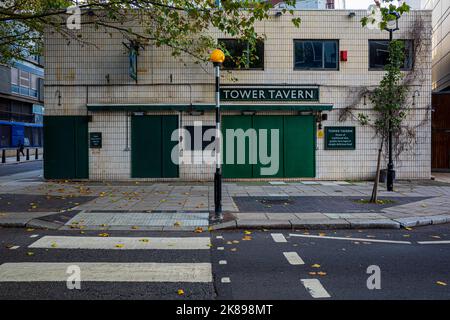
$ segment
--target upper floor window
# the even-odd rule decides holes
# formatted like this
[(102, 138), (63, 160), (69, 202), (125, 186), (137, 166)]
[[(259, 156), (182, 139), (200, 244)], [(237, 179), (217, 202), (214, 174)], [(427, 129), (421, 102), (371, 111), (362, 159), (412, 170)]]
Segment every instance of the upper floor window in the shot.
[(339, 42), (336, 40), (294, 40), (294, 70), (338, 70), (339, 66), (338, 62)]
[(11, 70), (11, 84), (16, 85), (20, 84), (19, 83), (19, 70), (16, 68), (12, 67)]
[[(369, 68), (373, 70), (383, 70), (388, 63), (389, 53), (389, 40), (369, 40)], [(413, 61), (413, 42), (410, 40), (404, 40), (405, 55), (405, 59), (404, 63), (402, 67), (403, 70), (412, 70)]]
[(22, 87), (29, 88), (30, 86), (30, 73), (25, 71), (19, 70), (20, 74), (20, 86)]
[(236, 39), (218, 39), (219, 43), (227, 50), (231, 57), (232, 58), (227, 58), (223, 64), (223, 69), (234, 70), (240, 69), (249, 70), (249, 69), (256, 70), (264, 70), (264, 41), (257, 41), (256, 45), (253, 53), (251, 46), (247, 41), (243, 41)]

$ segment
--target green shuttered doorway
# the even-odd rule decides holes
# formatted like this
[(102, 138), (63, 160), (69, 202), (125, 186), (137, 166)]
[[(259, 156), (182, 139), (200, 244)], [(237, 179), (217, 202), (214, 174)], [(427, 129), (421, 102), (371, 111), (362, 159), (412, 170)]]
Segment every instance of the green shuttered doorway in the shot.
[[(251, 116), (240, 116), (223, 116), (223, 129), (224, 145), (223, 158), (224, 160), (223, 171), (224, 178), (311, 178), (315, 177), (315, 120), (314, 116), (287, 116), (283, 115)], [(237, 153), (238, 138), (234, 139), (234, 160), (231, 165), (229, 161), (233, 156), (227, 155), (227, 140), (232, 136), (227, 137), (226, 129), (242, 129), (244, 132), (251, 128), (255, 129), (259, 141), (261, 130), (267, 130), (266, 142), (267, 140), (268, 151), (263, 149), (262, 153), (271, 156), (271, 133), (274, 129), (278, 130), (279, 159), (278, 166), (278, 171), (274, 174), (267, 175), (262, 173), (261, 169), (271, 167), (268, 164), (261, 161), (260, 153), (261, 143), (254, 144), (250, 145), (248, 134), (245, 140), (245, 155)], [(256, 162), (250, 162), (250, 153), (257, 156)], [(238, 156), (242, 158), (238, 162)], [(245, 156), (245, 162), (241, 161)], [(275, 148), (272, 152), (276, 152)]]
[(44, 175), (45, 179), (87, 179), (89, 174), (88, 171), (88, 117), (84, 116), (44, 116), (44, 139), (45, 143), (44, 150)]
[(171, 141), (172, 132), (178, 128), (178, 116), (160, 115), (146, 115), (144, 116), (133, 116), (131, 119), (131, 163), (131, 172), (132, 178), (175, 178), (179, 176), (179, 172), (178, 165), (174, 164), (171, 159), (171, 153), (173, 148), (178, 143), (175, 141)]

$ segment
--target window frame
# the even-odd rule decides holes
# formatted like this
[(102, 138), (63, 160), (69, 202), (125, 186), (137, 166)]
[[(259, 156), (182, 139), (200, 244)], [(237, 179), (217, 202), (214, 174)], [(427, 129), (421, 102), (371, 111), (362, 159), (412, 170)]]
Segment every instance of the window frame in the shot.
[[(414, 40), (412, 39), (394, 39), (397, 40), (411, 43), (410, 52), (410, 56), (409, 58), (410, 60), (408, 64), (409, 66), (405, 68), (401, 68), (400, 70), (404, 72), (408, 72), (413, 70), (414, 66), (414, 58), (413, 58), (415, 54), (414, 47)], [(371, 50), (370, 46), (371, 42), (386, 42), (389, 44), (390, 39), (369, 39), (368, 42), (368, 70), (371, 71), (385, 71), (385, 66), (384, 66), (380, 68), (375, 68), (371, 67)]]
[[(293, 50), (292, 48), (293, 56), (293, 70), (302, 72), (307, 71), (333, 72), (340, 71), (340, 40), (338, 39), (293, 39)], [(320, 42), (322, 42), (322, 60), (323, 58), (322, 64), (324, 67), (325, 63), (324, 57), (325, 53), (324, 46), (325, 42), (335, 42), (337, 50), (336, 55), (337, 53), (336, 60), (336, 68), (324, 68), (326, 67), (318, 68), (297, 68), (296, 65), (296, 53), (295, 55), (296, 47), (296, 43), (297, 41)]]
[[(262, 44), (262, 67), (253, 68), (249, 67), (244, 67), (240, 68), (234, 67), (226, 67), (222, 64), (221, 68), (222, 70), (231, 71), (264, 71), (265, 69), (265, 64), (266, 60), (265, 53), (266, 53), (265, 46), (265, 41), (261, 40), (260, 41)], [(218, 38), (217, 41), (219, 43), (225, 41), (239, 41), (239, 39), (233, 38)]]

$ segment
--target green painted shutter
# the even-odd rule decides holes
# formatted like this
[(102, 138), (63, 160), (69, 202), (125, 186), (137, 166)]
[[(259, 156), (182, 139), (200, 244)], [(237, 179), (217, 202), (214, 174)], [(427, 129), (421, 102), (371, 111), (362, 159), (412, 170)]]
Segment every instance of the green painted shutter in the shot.
[(171, 141), (171, 137), (173, 132), (178, 128), (178, 116), (162, 116), (162, 177), (169, 178), (174, 178), (179, 177), (179, 166), (172, 161), (171, 156), (172, 150), (178, 143), (178, 141)]
[(245, 131), (252, 128), (252, 116), (224, 116), (222, 120), (223, 144), (224, 149), (222, 153), (224, 162), (223, 169), (223, 176), (226, 178), (252, 178), (252, 165), (249, 161), (250, 159), (249, 155), (250, 150), (249, 139), (246, 139), (246, 145), (245, 164), (237, 164), (238, 155), (237, 154), (238, 141), (235, 137), (234, 144), (234, 164), (226, 163), (227, 152), (226, 148), (227, 144), (226, 129), (241, 129)]
[(88, 178), (88, 128), (87, 117), (83, 116), (44, 116), (44, 139), (45, 143), (44, 150), (44, 177), (47, 179), (84, 179)]
[[(253, 178), (282, 178), (284, 175), (284, 162), (283, 158), (284, 154), (283, 141), (283, 116), (253, 116), (253, 126), (256, 130), (258, 134), (258, 163), (253, 166)], [(261, 161), (260, 150), (262, 142), (260, 138), (260, 130), (267, 129), (267, 134), (266, 141), (267, 149), (265, 153), (270, 157), (275, 157), (275, 159), (271, 162), (278, 161), (277, 173), (273, 175), (262, 175), (261, 168), (268, 168), (273, 164), (262, 164)], [(279, 137), (278, 139), (278, 143), (279, 149), (277, 154), (275, 150), (272, 150), (272, 140), (271, 138), (272, 130), (278, 130)]]
[(284, 148), (285, 152), (284, 157), (284, 162), (285, 178), (295, 178), (299, 177), (306, 178), (311, 178), (315, 177), (315, 123), (314, 116), (284, 116)]
[(178, 116), (168, 116), (151, 115), (147, 116), (133, 116), (131, 120), (131, 144), (132, 178), (167, 178), (178, 177), (178, 165), (174, 164), (171, 159), (171, 154), (172, 148), (178, 143), (170, 141), (172, 132), (178, 128)]

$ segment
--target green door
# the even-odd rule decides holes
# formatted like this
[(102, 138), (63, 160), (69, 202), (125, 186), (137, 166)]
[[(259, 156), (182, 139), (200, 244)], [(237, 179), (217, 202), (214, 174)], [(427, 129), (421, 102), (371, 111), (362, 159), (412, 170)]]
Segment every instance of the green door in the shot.
[(44, 150), (44, 177), (47, 179), (88, 179), (88, 121), (86, 116), (44, 116), (44, 139), (45, 143)]
[(131, 170), (131, 174), (133, 178), (167, 178), (178, 177), (178, 166), (171, 161), (171, 153), (172, 149), (177, 143), (170, 140), (172, 132), (178, 128), (178, 116), (167, 116), (152, 115), (148, 116), (133, 116), (131, 119), (131, 159), (132, 163)]
[[(258, 160), (257, 164), (253, 166), (253, 178), (282, 178), (284, 175), (284, 164), (283, 157), (284, 159), (283, 136), (283, 116), (253, 116), (253, 127), (258, 134), (258, 142), (257, 146), (258, 154)], [(266, 135), (262, 135), (264, 131)]]
[[(267, 115), (263, 116), (224, 116), (222, 121), (224, 144), (224, 157), (223, 174), (224, 178), (308, 178), (315, 177), (315, 123), (314, 116), (278, 116)], [(234, 162), (229, 164), (226, 150), (228, 143), (226, 129), (242, 129), (245, 131), (251, 128), (256, 131), (258, 142), (250, 146), (248, 136), (246, 136), (245, 159), (245, 164), (237, 164), (237, 138), (235, 138), (234, 153)], [(276, 135), (274, 130), (278, 130), (278, 149), (272, 143), (272, 133)], [(253, 163), (249, 161), (249, 154), (256, 151), (257, 161)], [(265, 138), (266, 142), (266, 149), (262, 148), (260, 138)], [(261, 137), (261, 129), (266, 130), (266, 137)], [(266, 159), (261, 158), (262, 154)]]
[[(226, 178), (253, 178), (252, 169), (252, 165), (250, 161), (250, 137), (245, 135), (245, 140), (240, 139), (236, 136), (232, 135), (229, 130), (229, 137), (227, 137), (227, 129), (231, 129), (235, 130), (242, 129), (243, 132), (248, 132), (247, 130), (252, 128), (252, 116), (224, 116), (222, 120), (223, 142), (223, 176)], [(239, 149), (239, 144), (244, 147), (245, 152)], [(229, 145), (229, 149), (227, 153), (227, 145)], [(229, 140), (228, 138), (233, 139), (233, 141)], [(233, 131), (238, 134), (240, 132)]]
[(315, 121), (314, 116), (284, 116), (284, 177), (289, 178), (295, 178), (299, 177), (306, 178), (311, 178), (315, 177)]

